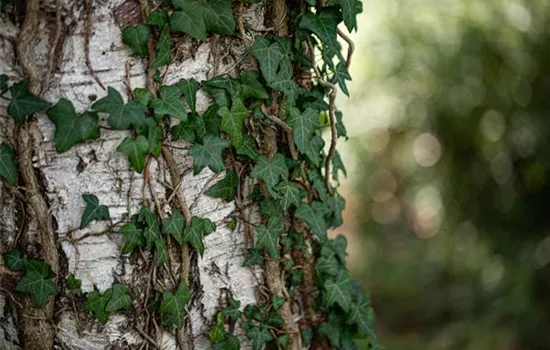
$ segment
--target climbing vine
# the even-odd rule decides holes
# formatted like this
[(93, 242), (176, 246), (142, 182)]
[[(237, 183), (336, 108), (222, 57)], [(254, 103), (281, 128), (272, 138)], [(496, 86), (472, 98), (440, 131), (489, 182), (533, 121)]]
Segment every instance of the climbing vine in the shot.
[[(194, 175), (208, 168), (222, 178), (203, 192), (208, 196), (236, 204), (236, 210), (223, 224), (248, 234), (249, 245), (243, 265), (264, 269), (268, 294), (258, 304), (241, 307), (240, 302), (230, 298), (213, 320), (209, 337), (214, 349), (240, 349), (234, 328), (241, 327), (256, 350), (271, 342), (280, 348), (297, 349), (301, 347), (353, 349), (355, 337), (367, 337), (373, 349), (379, 347), (373, 331), (374, 318), (369, 299), (349, 276), (346, 267), (346, 241), (344, 237), (328, 238), (327, 230), (342, 224), (342, 212), (345, 202), (334, 186), (345, 169), (336, 147), (336, 139), (347, 137), (341, 114), (335, 105), (337, 90), (349, 95), (346, 82), (351, 79), (349, 70), (354, 44), (337, 26), (342, 22), (349, 31), (357, 29), (356, 16), (362, 9), (360, 0), (296, 1), (289, 10), (281, 0), (274, 0), (265, 4), (274, 19), (269, 34), (248, 39), (241, 14), (243, 8), (255, 0), (240, 3), (229, 0), (173, 0), (151, 11), (142, 1), (143, 23), (123, 28), (122, 40), (134, 55), (148, 60), (147, 86), (132, 90), (128, 99), (112, 87), (84, 113), (77, 113), (71, 101), (62, 98), (53, 105), (31, 92), (28, 77), (10, 85), (6, 76), (0, 76), (0, 96), (10, 100), (7, 111), (17, 124), (24, 125), (32, 115), (44, 111), (55, 127), (54, 143), (57, 153), (66, 152), (78, 144), (100, 138), (102, 128), (131, 131), (117, 146), (117, 151), (127, 156), (130, 166), (148, 182), (150, 159), (163, 157), (170, 171), (174, 193), (170, 198), (172, 209), (168, 216), (154, 203), (144, 202), (137, 213), (119, 222), (112, 222), (108, 208), (92, 193), (82, 195), (84, 211), (79, 228), (83, 229), (94, 220), (109, 222), (108, 230), (123, 236), (122, 254), (132, 256), (145, 251), (151, 254), (157, 267), (163, 268), (168, 284), (158, 279), (145, 308), (162, 322), (163, 326), (179, 330), (177, 340), (185, 347), (186, 307), (193, 298), (194, 288), (189, 280), (190, 248), (201, 256), (205, 253), (204, 236), (215, 232), (216, 224), (208, 219), (191, 215), (189, 205), (179, 190), (180, 178), (169, 142), (183, 140), (190, 144), (188, 152), (192, 157)], [(204, 82), (186, 78), (168, 86), (163, 83), (162, 69), (172, 63), (174, 39), (183, 35), (202, 41), (210, 35), (235, 36), (240, 34), (252, 69), (242, 71), (237, 77), (222, 73)], [(12, 249), (4, 253), (5, 265), (12, 270), (25, 272), (15, 291), (30, 294), (40, 307), (62, 289), (52, 280), (53, 272), (47, 262), (27, 258), (20, 250)], [(87, 294), (83, 308), (104, 324), (112, 313), (129, 308), (132, 304), (131, 292), (125, 284), (117, 282), (104, 292), (94, 291)], [(0, 179), (14, 190), (19, 178), (17, 150), (3, 142), (0, 146)], [(201, 89), (210, 95), (213, 104), (203, 113), (197, 112), (197, 92)], [(63, 289), (79, 297), (81, 282), (70, 275)], [(252, 223), (244, 209), (245, 205), (257, 207), (260, 222)], [(338, 36), (348, 44), (348, 50), (345, 58)], [(294, 305), (300, 305), (301, 316), (295, 321)], [(327, 130), (330, 144), (325, 145), (322, 133)], [(100, 115), (107, 115), (107, 126), (102, 125)], [(173, 276), (178, 262), (180, 279)], [(174, 245), (178, 248), (179, 257), (172, 256)]]

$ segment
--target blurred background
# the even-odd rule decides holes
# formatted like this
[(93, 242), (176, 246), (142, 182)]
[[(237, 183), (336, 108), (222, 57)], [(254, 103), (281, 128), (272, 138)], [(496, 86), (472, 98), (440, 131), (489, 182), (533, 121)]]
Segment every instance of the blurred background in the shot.
[(364, 0), (358, 32), (353, 36), (357, 49), (351, 68), (350, 100), (341, 94), (338, 103), (344, 114), (350, 140), (339, 148), (349, 173), (340, 190), (348, 198), (344, 226), (337, 230), (348, 237), (349, 260), (352, 273), (370, 293), (377, 315), (377, 329), (382, 345), (391, 350), (438, 349), (550, 349), (550, 177), (550, 78), (550, 0)]

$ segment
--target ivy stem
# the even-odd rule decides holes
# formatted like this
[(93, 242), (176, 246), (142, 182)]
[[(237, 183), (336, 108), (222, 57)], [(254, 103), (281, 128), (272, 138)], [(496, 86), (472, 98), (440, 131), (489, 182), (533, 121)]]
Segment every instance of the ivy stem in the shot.
[(341, 30), (337, 27), (337, 32), (340, 37), (348, 44), (348, 50), (347, 54), (346, 63), (345, 65), (348, 70), (350, 66), (353, 54), (355, 50), (355, 44), (352, 39), (348, 36)]

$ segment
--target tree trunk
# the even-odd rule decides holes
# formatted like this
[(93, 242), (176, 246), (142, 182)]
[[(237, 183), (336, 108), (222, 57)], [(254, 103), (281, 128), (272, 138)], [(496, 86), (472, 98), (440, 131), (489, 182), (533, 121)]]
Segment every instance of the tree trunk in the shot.
[[(255, 290), (258, 280), (250, 269), (242, 266), (247, 244), (244, 233), (230, 230), (224, 222), (235, 206), (203, 195), (205, 187), (213, 182), (213, 173), (207, 169), (194, 176), (186, 142), (171, 142), (170, 149), (177, 165), (177, 178), (173, 179), (164, 157), (151, 158), (147, 180), (129, 168), (126, 157), (115, 148), (128, 133), (123, 131), (102, 130), (100, 139), (79, 145), (62, 154), (56, 152), (53, 141), (54, 127), (43, 113), (37, 114), (20, 127), (5, 117), (8, 100), (0, 99), (0, 141), (29, 148), (32, 174), (36, 179), (36, 198), (20, 198), (6, 186), (0, 186), (1, 236), (0, 252), (16, 244), (35, 257), (40, 257), (44, 250), (43, 233), (51, 235), (59, 264), (53, 264), (58, 281), (64, 281), (69, 273), (82, 280), (82, 292), (104, 291), (115, 282), (125, 282), (134, 300), (133, 307), (140, 318), (145, 318), (147, 295), (154, 286), (151, 264), (152, 256), (146, 252), (138, 259), (121, 255), (122, 238), (103, 222), (96, 222), (83, 229), (78, 229), (84, 208), (82, 194), (93, 193), (110, 209), (112, 223), (135, 214), (144, 200), (164, 215), (170, 208), (167, 201), (174, 190), (180, 191), (194, 215), (208, 218), (217, 223), (217, 230), (204, 238), (205, 251), (201, 258), (195, 251), (190, 256), (189, 280), (195, 294), (189, 306), (186, 333), (189, 348), (209, 349), (208, 332), (214, 323), (216, 314), (232, 296), (244, 305), (256, 302)], [(106, 95), (105, 87), (113, 87), (122, 92), (147, 85), (147, 67), (143, 59), (132, 57), (121, 41), (121, 29), (129, 24), (143, 23), (139, 0), (43, 1), (34, 14), (27, 9), (17, 8), (18, 13), (0, 18), (0, 74), (6, 74), (16, 82), (29, 74), (28, 65), (35, 71), (33, 92), (54, 103), (62, 97), (72, 101), (77, 112), (88, 111), (94, 101)], [(62, 294), (51, 304), (52, 310), (41, 310), (35, 315), (21, 314), (20, 303), (12, 293), (15, 276), (2, 265), (2, 293), (0, 297), (0, 349), (51, 349), (54, 343), (58, 349), (112, 349), (152, 347), (151, 341), (165, 349), (176, 349), (177, 339), (169, 330), (138, 328), (148, 326), (144, 319), (132, 319), (131, 312), (113, 314), (105, 326), (100, 326), (82, 310), (83, 300)], [(213, 35), (203, 42), (186, 38), (179, 41), (174, 61), (164, 73), (164, 83), (168, 85), (185, 77), (202, 81), (224, 72), (233, 73), (247, 62), (237, 64), (244, 54), (241, 40)], [(250, 29), (256, 31), (265, 30), (262, 5), (251, 5), (243, 15), (248, 17)], [(196, 110), (201, 114), (211, 102), (205, 93), (199, 92)], [(30, 32), (20, 28), (21, 19), (18, 15), (35, 22)], [(33, 200), (46, 205), (46, 212), (36, 213)], [(23, 41), (29, 41), (28, 52), (17, 51)], [(39, 328), (50, 334), (28, 334), (26, 328), (34, 332)], [(177, 188), (173, 185), (181, 177), (182, 184)], [(19, 154), (20, 165), (25, 162)], [(149, 333), (149, 344), (144, 334)]]

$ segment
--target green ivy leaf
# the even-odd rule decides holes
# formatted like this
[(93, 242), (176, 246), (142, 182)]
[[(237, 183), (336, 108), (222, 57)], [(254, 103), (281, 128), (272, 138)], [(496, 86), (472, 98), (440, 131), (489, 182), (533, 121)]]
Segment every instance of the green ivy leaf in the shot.
[(256, 243), (255, 248), (259, 249), (264, 248), (268, 253), (275, 261), (279, 261), (280, 259), (278, 244), (279, 231), (266, 228), (263, 224), (256, 227), (256, 231), (258, 235), (258, 239)]
[(318, 331), (319, 335), (328, 338), (330, 342), (334, 347), (338, 347), (340, 343), (341, 333), (342, 326), (343, 322), (339, 317), (332, 313), (330, 313), (327, 322), (323, 322), (323, 323), (319, 325)]
[(145, 166), (145, 158), (148, 153), (149, 147), (149, 143), (146, 137), (142, 135), (138, 135), (135, 139), (128, 137), (127, 136), (117, 148), (117, 151), (127, 155), (131, 166), (139, 173), (142, 173)]
[[(46, 305), (48, 301), (48, 296), (56, 294), (57, 290), (55, 283), (46, 275), (35, 270), (27, 269), (25, 276), (22, 278), (16, 286), (16, 291), (27, 293), (31, 295), (35, 301), (38, 306), (42, 307)], [(48, 264), (48, 269), (50, 268)]]
[(170, 34), (170, 30), (168, 25), (165, 25), (160, 35), (160, 37), (156, 44), (157, 53), (156, 57), (151, 64), (151, 67), (156, 69), (170, 64), (172, 60), (171, 52), (172, 40)]
[(148, 147), (147, 153), (153, 154), (154, 157), (159, 157), (162, 151), (163, 129), (158, 126), (154, 119), (148, 119), (147, 138), (149, 145), (149, 149)]
[(148, 22), (150, 25), (157, 26), (165, 28), (165, 26), (168, 22), (168, 13), (165, 11), (155, 10), (157, 11), (151, 11), (149, 14)]
[(335, 239), (332, 239), (328, 241), (331, 247), (331, 248), (335, 253), (341, 263), (345, 264), (346, 258), (347, 239), (343, 235), (339, 234)]
[(182, 79), (177, 83), (182, 93), (185, 97), (187, 103), (192, 112), (196, 112), (196, 94), (200, 87), (200, 83), (192, 78), (190, 79)]
[(202, 258), (204, 251), (203, 235), (213, 232), (216, 228), (214, 223), (207, 219), (197, 217), (193, 216), (191, 222), (191, 226), (185, 228), (183, 237), (185, 242), (189, 242), (192, 247), (199, 252)]
[(104, 205), (100, 205), (97, 196), (90, 194), (83, 194), (82, 197), (86, 205), (83, 213), (81, 218), (80, 229), (82, 229), (88, 225), (91, 221), (96, 220), (110, 220), (109, 209)]
[(373, 325), (373, 311), (371, 306), (368, 297), (364, 296), (357, 301), (351, 304), (350, 311), (348, 315), (347, 324), (356, 324), (359, 334), (362, 336), (376, 338)]
[(268, 189), (273, 189), (277, 184), (281, 180), (285, 180), (288, 176), (288, 169), (285, 163), (285, 157), (281, 154), (276, 154), (270, 162), (265, 156), (259, 156), (256, 164), (251, 173), (251, 177), (255, 179), (260, 179), (264, 181)]
[(307, 109), (300, 115), (298, 110), (294, 108), (290, 110), (288, 123), (292, 128), (292, 133), (293, 139), (295, 144), (301, 152), (305, 153), (308, 151), (310, 142), (312, 138), (315, 129), (319, 124), (319, 114), (317, 111), (310, 108)]
[(20, 271), (24, 270), (25, 266), (25, 262), (26, 260), (22, 255), (20, 251), (16, 250), (9, 250), (3, 254), (4, 262), (5, 264), (10, 270), (15, 271)]
[(281, 91), (284, 95), (286, 103), (287, 102), (294, 105), (297, 98), (300, 92), (298, 85), (294, 82), (293, 77), (293, 70), (290, 64), (281, 65), (280, 70), (275, 77), (269, 84), (271, 88)]
[(29, 115), (43, 111), (51, 105), (47, 102), (29, 92), (29, 80), (26, 78), (14, 84), (10, 87), (11, 101), (7, 109), (7, 113), (14, 118), (16, 122), (20, 124), (24, 122)]
[(210, 342), (213, 343), (224, 341), (228, 336), (227, 332), (225, 330), (224, 316), (221, 312), (217, 314), (217, 320), (216, 325), (212, 328), (208, 334), (209, 336)]
[(281, 205), (285, 211), (292, 205), (297, 206), (300, 204), (301, 200), (304, 196), (302, 191), (293, 183), (289, 182), (281, 182), (276, 188), (277, 193), (279, 194), (279, 198)]
[(82, 285), (82, 281), (81, 280), (76, 278), (73, 274), (69, 274), (67, 278), (66, 285), (66, 289), (70, 291), (75, 291), (80, 290)]
[[(224, 35), (230, 35), (234, 33), (235, 27), (235, 23), (232, 11), (230, 0), (199, 0), (201, 1), (172, 0), (174, 7), (178, 10), (171, 16), (171, 26), (176, 30), (187, 33), (189, 35), (201, 40), (205, 40), (207, 31), (213, 32)], [(172, 18), (175, 14), (179, 15), (174, 19)]]
[(343, 19), (347, 29), (351, 33), (355, 29), (357, 29), (357, 21), (356, 19), (358, 7), (356, 6), (357, 0), (339, 0), (338, 2), (340, 5), (342, 12)]
[(248, 109), (244, 105), (240, 98), (234, 98), (231, 109), (230, 111), (227, 107), (222, 107), (218, 110), (218, 114), (222, 117), (221, 130), (228, 134), (230, 138), (232, 144), (237, 148), (242, 146), (244, 139), (244, 135), (242, 130), (243, 126), (243, 120), (247, 117), (248, 113)]
[(184, 318), (185, 312), (185, 308), (186, 304), (190, 301), (191, 297), (187, 286), (185, 282), (181, 282), (175, 294), (173, 294), (169, 291), (166, 291), (163, 295), (163, 299), (160, 308), (162, 315), (162, 324), (166, 326), (174, 326), (177, 328), (183, 327)]
[(147, 45), (148, 39), (150, 35), (150, 31), (148, 26), (144, 24), (138, 24), (136, 25), (127, 27), (123, 29), (122, 34), (122, 39), (123, 43), (130, 47), (132, 54), (137, 56), (144, 57), (148, 55)]
[(316, 166), (320, 166), (319, 165), (322, 159), (321, 158), (321, 153), (325, 144), (323, 138), (318, 135), (314, 135), (311, 139), (305, 151), (306, 156), (310, 159), (309, 160)]
[(202, 118), (204, 125), (205, 133), (218, 137), (221, 123), (221, 117), (217, 114), (220, 107), (216, 105), (212, 105), (203, 114)]
[(329, 49), (331, 58), (336, 52), (341, 57), (340, 51), (341, 47), (337, 39), (337, 26), (342, 20), (340, 12), (333, 8), (325, 8), (317, 11), (315, 14), (311, 12), (306, 13), (301, 19), (298, 28), (310, 31), (317, 35), (317, 36), (323, 44), (323, 48)]
[(303, 203), (299, 205), (296, 211), (295, 216), (301, 219), (308, 224), (312, 232), (322, 239), (326, 237), (327, 226), (324, 217), (324, 211), (322, 203), (318, 202), (313, 202), (311, 205)]
[(259, 82), (258, 77), (258, 71), (247, 70), (240, 73), (239, 79), (241, 83), (241, 95), (244, 100), (252, 98), (255, 99), (265, 99), (269, 98), (269, 96), (263, 85)]
[(110, 300), (113, 294), (113, 289), (109, 288), (102, 294), (96, 291), (92, 291), (88, 296), (87, 300), (84, 306), (85, 310), (94, 314), (100, 323), (105, 324), (109, 317), (110, 313), (105, 310), (107, 304)]
[(317, 259), (315, 267), (318, 275), (322, 275), (325, 274), (334, 277), (338, 275), (339, 267), (338, 261), (333, 253), (331, 254), (327, 254), (327, 256), (323, 256)]
[(232, 35), (235, 31), (236, 24), (234, 18), (232, 8), (232, 0), (205, 0), (197, 2), (203, 7), (204, 20), (207, 30), (222, 35)]
[(47, 110), (46, 114), (54, 124), (56, 129), (54, 139), (55, 146), (58, 153), (62, 153), (68, 150), (77, 144), (86, 140), (99, 138), (100, 132), (97, 113), (91, 112), (87, 112), (80, 115), (76, 114), (72, 103), (62, 97), (57, 104)]
[(347, 132), (347, 131), (343, 123), (343, 113), (340, 111), (336, 111), (336, 114), (335, 112), (337, 122), (336, 125), (337, 134), (338, 138), (343, 137), (347, 140), (348, 139)]
[(176, 126), (171, 129), (173, 141), (185, 140), (191, 143), (196, 143), (201, 141), (206, 132), (203, 118), (202, 118), (195, 113), (191, 113), (188, 117), (186, 122), (181, 122)]
[(336, 181), (338, 181), (338, 173), (340, 169), (346, 178), (347, 176), (347, 172), (342, 160), (340, 156), (338, 151), (336, 151), (333, 156), (332, 159), (332, 178)]
[(350, 287), (350, 279), (346, 272), (342, 271), (336, 279), (327, 279), (324, 284), (324, 288), (326, 291), (329, 305), (333, 306), (336, 302), (346, 313), (350, 311), (351, 302)]
[(256, 36), (253, 43), (250, 47), (250, 54), (257, 59), (263, 76), (268, 83), (275, 81), (279, 65), (284, 57), (284, 53), (278, 43), (272, 43), (266, 38), (262, 36)]
[(259, 350), (263, 349), (265, 343), (274, 340), (266, 325), (262, 324), (258, 324), (260, 325), (254, 326), (247, 330), (246, 334), (248, 338), (252, 340), (253, 344), (253, 350)]
[(232, 298), (230, 298), (228, 304), (228, 306), (222, 310), (221, 311), (225, 317), (226, 317), (235, 322), (240, 319), (241, 313), (240, 308), (241, 302)]
[(91, 108), (96, 111), (105, 113), (109, 115), (108, 123), (110, 127), (119, 130), (128, 129), (132, 124), (137, 130), (142, 130), (147, 124), (146, 120), (147, 120), (145, 113), (147, 108), (143, 104), (136, 101), (132, 101), (125, 104), (119, 92), (115, 89), (109, 86), (107, 95), (93, 104)]
[(151, 102), (151, 106), (155, 111), (156, 114), (160, 114), (162, 115), (166, 114), (183, 121), (187, 121), (187, 114), (185, 108), (183, 104), (180, 100), (181, 94), (180, 88), (176, 86), (161, 86), (159, 90), (161, 98), (159, 99), (155, 99)]
[(256, 161), (258, 157), (258, 153), (257, 153), (255, 148), (253, 139), (249, 136), (245, 134), (244, 136), (243, 143), (240, 147), (236, 149), (238, 155), (241, 155), (246, 156), (251, 159), (251, 160)]
[(170, 217), (166, 218), (162, 220), (162, 233), (172, 235), (180, 245), (184, 243), (183, 234), (185, 223), (185, 219), (181, 213), (178, 209), (174, 209)]
[(260, 267), (263, 267), (264, 263), (264, 258), (262, 254), (259, 249), (253, 248), (248, 248), (247, 250), (247, 254), (244, 261), (242, 266), (245, 267), (251, 267), (254, 265), (256, 265)]
[(34, 273), (42, 277), (43, 278), (49, 278), (53, 276), (53, 273), (49, 264), (44, 261), (38, 260), (25, 260), (24, 263), (25, 265), (25, 269), (26, 273)]
[(148, 106), (153, 97), (152, 93), (147, 89), (143, 88), (137, 88), (133, 89), (134, 101), (138, 102), (145, 106)]
[(222, 156), (222, 150), (229, 146), (229, 142), (220, 138), (215, 136), (208, 135), (204, 137), (202, 144), (195, 144), (190, 150), (191, 155), (193, 156), (194, 168), (194, 174), (200, 173), (204, 167), (208, 166), (213, 172), (218, 173), (222, 171), (224, 167)]
[(169, 262), (169, 256), (168, 251), (166, 247), (165, 241), (163, 239), (159, 238), (154, 241), (155, 248), (156, 252), (156, 264), (159, 266), (166, 264)]
[(126, 294), (127, 290), (127, 286), (123, 284), (119, 283), (112, 284), (112, 295), (109, 301), (105, 307), (105, 311), (109, 313), (114, 312), (121, 309), (129, 309), (132, 305), (132, 300), (130, 296)]
[(272, 295), (271, 303), (273, 307), (274, 311), (278, 311), (283, 306), (286, 301), (287, 300), (283, 297), (278, 295), (273, 294), (275, 295)]
[(16, 163), (16, 156), (14, 151), (10, 148), (8, 144), (2, 143), (0, 146), (0, 177), (7, 183), (11, 185), (15, 185), (17, 180), (18, 175), (18, 171)]
[(122, 226), (118, 232), (124, 236), (124, 244), (122, 250), (122, 254), (128, 254), (133, 252), (135, 248), (140, 247), (144, 245), (143, 232), (142, 230), (137, 228), (134, 223), (130, 223)]
[(217, 343), (213, 345), (213, 349), (216, 350), (240, 350), (240, 342), (238, 338), (234, 336), (229, 336), (226, 340)]
[(215, 198), (220, 198), (228, 202), (234, 200), (236, 193), (238, 185), (238, 177), (235, 171), (230, 170), (223, 179), (212, 186), (205, 192), (206, 195)]
[(350, 80), (351, 82), (351, 77), (346, 66), (344, 62), (339, 62), (336, 66), (336, 68), (332, 77), (331, 80), (332, 83), (335, 84), (337, 83), (340, 87), (342, 91), (345, 95), (349, 97), (349, 93), (346, 84), (346, 80)]
[[(171, 1), (178, 10), (171, 14), (170, 19), (170, 25), (172, 30), (185, 33), (194, 38), (201, 40), (206, 40), (206, 26), (203, 17), (202, 9), (196, 6), (195, 2), (187, 1)], [(179, 5), (175, 6), (177, 2)]]

